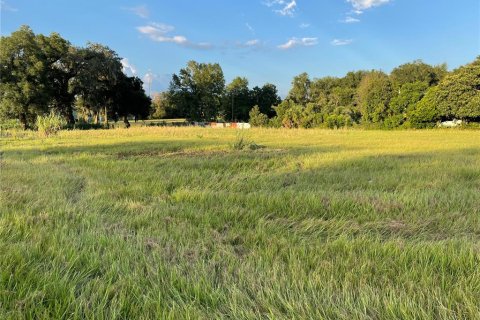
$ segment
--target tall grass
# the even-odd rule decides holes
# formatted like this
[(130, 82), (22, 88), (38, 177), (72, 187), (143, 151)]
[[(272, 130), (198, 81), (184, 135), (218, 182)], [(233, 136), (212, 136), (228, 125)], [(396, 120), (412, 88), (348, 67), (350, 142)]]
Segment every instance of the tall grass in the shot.
[(153, 127), (92, 131), (62, 131), (50, 139), (26, 138), (5, 138), (1, 140), (0, 197), (0, 319), (217, 319), (479, 319), (480, 309), (480, 132), (462, 130), (386, 131), (251, 129), (246, 137), (264, 148), (231, 148), (239, 138), (235, 130)]

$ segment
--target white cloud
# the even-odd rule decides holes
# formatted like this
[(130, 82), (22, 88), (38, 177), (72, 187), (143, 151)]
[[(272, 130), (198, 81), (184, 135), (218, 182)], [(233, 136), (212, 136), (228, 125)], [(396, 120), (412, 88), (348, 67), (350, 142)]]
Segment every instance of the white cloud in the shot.
[(310, 24), (308, 23), (303, 23), (298, 26), (303, 29), (311, 27), (310, 26)]
[(156, 80), (158, 76), (149, 70), (144, 76), (143, 79), (143, 84), (144, 90), (146, 90), (148, 95), (150, 96), (151, 94), (151, 90), (152, 82)]
[(1, 0), (0, 3), (0, 11), (5, 11), (16, 12), (19, 10), (16, 8), (11, 6), (5, 1)]
[(211, 44), (204, 42), (198, 43), (194, 43), (188, 40), (185, 36), (181, 35), (170, 35), (171, 32), (174, 31), (174, 27), (169, 25), (156, 23), (151, 23), (148, 25), (136, 27), (140, 33), (147, 35), (152, 40), (157, 42), (161, 42), (174, 43), (181, 46), (199, 49), (208, 49), (212, 47)]
[(332, 45), (337, 46), (343, 46), (351, 44), (354, 41), (351, 39), (334, 39), (331, 43)]
[(255, 34), (255, 30), (248, 22), (246, 23), (245, 24), (245, 25), (249, 31), (253, 34)]
[(352, 5), (354, 10), (353, 12), (357, 14), (361, 14), (364, 10), (371, 9), (369, 8), (380, 6), (387, 3), (391, 1), (392, 0), (346, 0)]
[(305, 37), (303, 38), (293, 38), (289, 39), (286, 43), (279, 45), (278, 48), (285, 50), (300, 46), (313, 46), (319, 43), (317, 38), (311, 38)]
[(353, 23), (357, 23), (361, 21), (360, 20), (356, 18), (349, 16), (348, 15), (345, 19), (340, 21), (341, 22), (349, 24)]
[(260, 41), (257, 39), (253, 39), (251, 40), (250, 40), (246, 42), (245, 41), (245, 45), (250, 47), (252, 46), (256, 46), (260, 44)]
[[(253, 39), (243, 42), (237, 42), (235, 43), (235, 47), (240, 48), (261, 48), (259, 47), (263, 46), (263, 42), (258, 39)], [(228, 48), (230, 46), (228, 46), (224, 48)]]
[(131, 12), (140, 17), (145, 19), (149, 17), (150, 13), (146, 5), (139, 5), (141, 6), (131, 7), (124, 7), (123, 9)]
[(131, 64), (127, 58), (123, 58), (121, 61), (122, 67), (123, 72), (128, 75), (132, 75), (135, 76), (137, 72), (137, 70), (135, 66)]
[(294, 14), (297, 4), (295, 0), (293, 0), (290, 2), (285, 4), (285, 5), (282, 9), (275, 11), (282, 15), (285, 16), (291, 16)]
[(150, 83), (158, 76), (154, 74), (150, 71), (149, 71), (144, 75), (143, 80), (146, 83)]
[(285, 0), (268, 0), (263, 3), (267, 6), (275, 8), (274, 11), (275, 12), (283, 16), (293, 16), (295, 12), (297, 5), (297, 4), (296, 0), (287, 1)]

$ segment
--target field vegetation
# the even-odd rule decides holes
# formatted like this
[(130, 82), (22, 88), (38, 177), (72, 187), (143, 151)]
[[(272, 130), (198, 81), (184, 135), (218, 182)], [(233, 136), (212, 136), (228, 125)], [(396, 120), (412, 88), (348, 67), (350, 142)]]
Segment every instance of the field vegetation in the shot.
[(3, 137), (0, 141), (0, 319), (216, 319), (479, 319), (480, 312), (480, 131), (463, 130), (377, 131), (350, 130), (258, 129), (249, 130), (155, 127), (81, 131), (60, 131), (56, 136), (44, 137), (31, 132)]

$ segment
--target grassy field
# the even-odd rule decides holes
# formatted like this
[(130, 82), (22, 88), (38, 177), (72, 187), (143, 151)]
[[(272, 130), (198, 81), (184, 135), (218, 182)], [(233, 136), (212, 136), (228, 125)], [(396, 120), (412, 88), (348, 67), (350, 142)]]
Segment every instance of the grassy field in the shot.
[(239, 139), (239, 131), (227, 129), (173, 128), (151, 128), (61, 132), (57, 137), (43, 139), (32, 136), (1, 138), (0, 205), (0, 319), (431, 319), (480, 319), (480, 131), (452, 130), (412, 131), (350, 131), (257, 129), (244, 132), (244, 139), (254, 143), (240, 151), (232, 147)]

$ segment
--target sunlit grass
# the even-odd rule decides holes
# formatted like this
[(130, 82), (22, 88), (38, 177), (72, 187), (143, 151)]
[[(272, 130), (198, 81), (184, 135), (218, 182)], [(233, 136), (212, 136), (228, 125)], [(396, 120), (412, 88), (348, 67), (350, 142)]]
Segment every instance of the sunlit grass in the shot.
[[(446, 130), (419, 131), (303, 130), (259, 129), (244, 131), (226, 129), (137, 127), (126, 130), (65, 131), (53, 138), (42, 138), (32, 134), (1, 138), (0, 205), (0, 318), (153, 319), (160, 318), (303, 319), (479, 319), (480, 312), (480, 131)], [(260, 147), (239, 149), (234, 147), (239, 137)]]

